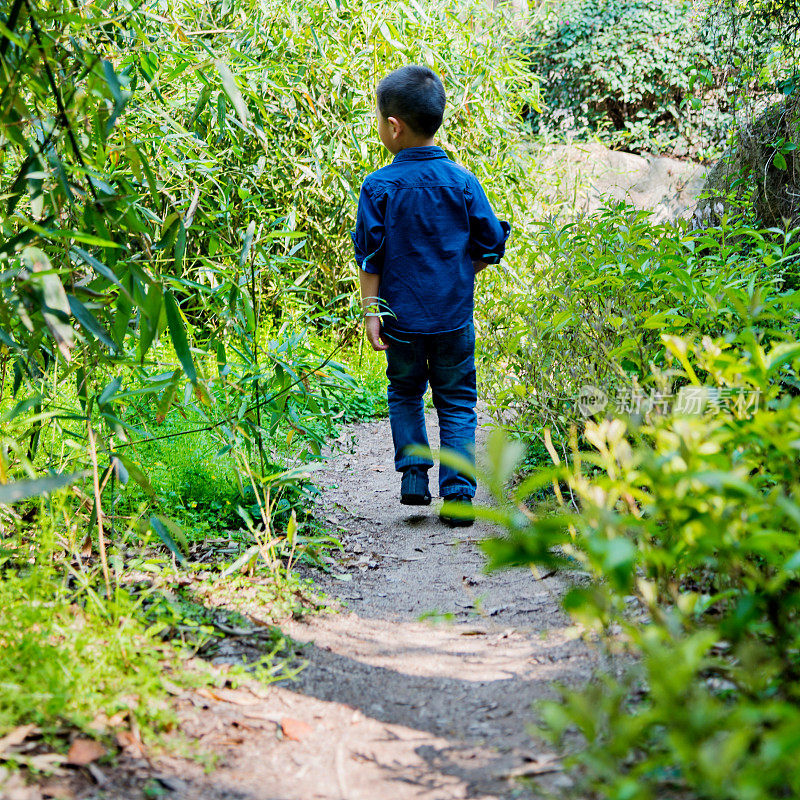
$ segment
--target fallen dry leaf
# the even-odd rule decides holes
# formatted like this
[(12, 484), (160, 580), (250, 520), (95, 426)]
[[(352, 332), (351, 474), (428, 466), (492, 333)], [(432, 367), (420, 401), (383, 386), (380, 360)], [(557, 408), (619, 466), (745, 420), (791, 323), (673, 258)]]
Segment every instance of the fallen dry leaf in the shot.
[(200, 689), (196, 690), (196, 694), (206, 699), (212, 700), (216, 701), (221, 702), (221, 698), (213, 691), (205, 687), (201, 687)]
[(109, 720), (106, 714), (102, 712), (99, 712), (88, 726), (92, 730), (100, 734), (104, 733), (108, 726)]
[(229, 689), (216, 689), (214, 694), (218, 700), (236, 705), (247, 706), (255, 705), (261, 702), (261, 700), (248, 691), (235, 690)]
[(162, 685), (165, 690), (170, 694), (177, 696), (183, 694), (183, 689), (177, 685), (165, 679), (162, 679)]
[(72, 742), (67, 755), (67, 763), (76, 766), (85, 766), (105, 755), (107, 750), (98, 742), (92, 739), (78, 738)]
[(29, 724), (17, 727), (5, 736), (0, 739), (0, 754), (11, 748), (22, 744), (28, 736), (36, 731), (36, 725)]
[(42, 796), (38, 788), (34, 786), (28, 786), (20, 773), (15, 773), (6, 778), (4, 774), (0, 771), (0, 796), (5, 800), (41, 800)]
[(533, 777), (539, 775), (563, 771), (563, 767), (560, 763), (560, 756), (553, 754), (541, 754), (537, 755), (525, 755), (526, 762), (507, 773), (509, 777)]
[(307, 736), (313, 731), (312, 726), (303, 721), (287, 717), (282, 720), (281, 727), (284, 737), (291, 740), (300, 741)]
[(121, 726), (124, 722), (128, 714), (127, 710), (115, 713), (108, 721), (108, 725), (113, 728)]
[(98, 713), (88, 727), (99, 734), (105, 733), (110, 728), (117, 728), (124, 724), (126, 718), (129, 712), (126, 710), (115, 713), (110, 719), (104, 712)]
[(142, 742), (130, 731), (124, 730), (118, 732), (116, 735), (117, 744), (129, 755), (134, 758), (140, 759), (145, 757)]
[(46, 753), (30, 756), (25, 756), (24, 759), (20, 759), (20, 763), (24, 763), (29, 768), (41, 772), (62, 775), (66, 773), (66, 771), (58, 768), (65, 762), (65, 756), (57, 753)]
[(140, 696), (137, 694), (130, 694), (121, 696), (117, 700), (118, 704), (123, 706), (129, 709), (136, 709), (140, 702)]

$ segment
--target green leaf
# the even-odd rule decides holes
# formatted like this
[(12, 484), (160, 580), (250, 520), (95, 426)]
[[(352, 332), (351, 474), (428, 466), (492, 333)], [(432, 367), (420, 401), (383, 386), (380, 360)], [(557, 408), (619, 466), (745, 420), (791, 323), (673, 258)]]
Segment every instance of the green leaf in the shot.
[(166, 525), (164, 518), (154, 515), (150, 519), (150, 525), (152, 529), (166, 546), (175, 556), (180, 563), (185, 564), (187, 559), (178, 547)]
[(171, 381), (165, 389), (159, 402), (157, 410), (156, 419), (158, 423), (163, 422), (174, 400), (178, 387), (178, 378), (180, 374), (180, 370), (176, 370), (173, 374)]
[(151, 497), (155, 496), (154, 490), (147, 476), (142, 470), (137, 463), (133, 461), (131, 457), (117, 453), (113, 453), (114, 457), (123, 464), (132, 479)]
[(230, 368), (227, 363), (227, 357), (225, 347), (223, 342), (217, 340), (215, 351), (216, 349), (216, 358), (218, 369), (219, 377), (223, 378), (230, 372)]
[(60, 239), (73, 240), (87, 244), (110, 248), (120, 248), (120, 245), (108, 239), (103, 239), (97, 236), (66, 228), (62, 228), (50, 229), (16, 215), (14, 218), (16, 222), (33, 231), (46, 239)]
[(88, 470), (66, 474), (60, 474), (48, 477), (19, 481), (8, 484), (0, 484), (0, 504), (8, 505), (32, 497), (49, 493), (80, 480), (89, 474)]
[(554, 480), (557, 480), (562, 470), (562, 467), (553, 466), (548, 468), (542, 469), (524, 479), (519, 485), (514, 492), (514, 497), (519, 501), (523, 501), (530, 495), (547, 485), (551, 485)]
[(174, 262), (176, 274), (180, 273), (186, 251), (187, 232), (183, 220), (179, 218), (179, 222), (174, 245)]
[(794, 342), (789, 343), (781, 343), (774, 346), (766, 356), (767, 374), (770, 374), (785, 364), (800, 358), (800, 343)]
[(699, 385), (701, 383), (688, 359), (688, 350), (689, 346), (686, 340), (676, 336), (666, 334), (662, 334), (661, 338), (667, 349), (675, 355), (683, 366), (690, 381), (695, 385)]
[(80, 322), (81, 326), (93, 336), (107, 346), (112, 353), (117, 352), (117, 345), (110, 337), (91, 313), (73, 296), (69, 294), (68, 299), (73, 316)]
[(243, 125), (247, 125), (249, 118), (248, 110), (234, 76), (230, 69), (222, 60), (218, 59), (214, 63), (217, 70), (220, 75), (223, 87), (225, 92), (231, 101)]
[(778, 152), (774, 155), (773, 160), (773, 164), (777, 169), (782, 171), (786, 171), (788, 167), (786, 159), (783, 153)]
[(250, 249), (255, 229), (255, 221), (251, 220), (245, 233), (244, 239), (239, 261), (239, 266), (243, 267), (246, 262)]
[(152, 200), (155, 207), (158, 208), (160, 199), (156, 180), (148, 159), (142, 152), (143, 151), (137, 149), (138, 154), (142, 168), (144, 172)]
[(172, 292), (168, 291), (164, 295), (167, 323), (171, 339), (177, 355), (186, 375), (193, 385), (197, 383), (197, 375), (190, 351), (181, 313)]
[(118, 392), (122, 384), (122, 378), (116, 377), (105, 386), (98, 399), (98, 405), (102, 406), (107, 404)]
[(260, 549), (257, 545), (252, 545), (240, 556), (226, 568), (221, 572), (221, 577), (225, 578), (243, 570), (245, 567), (249, 567), (259, 555)]
[(111, 63), (107, 60), (103, 60), (102, 65), (105, 78), (113, 99), (116, 102), (122, 102), (122, 98), (121, 89), (118, 78)]
[(720, 494), (724, 494), (725, 491), (733, 492), (752, 499), (756, 499), (760, 497), (759, 492), (742, 477), (734, 473), (717, 470), (711, 470), (695, 473), (692, 477), (692, 479), (713, 490)]
[(129, 477), (129, 473), (124, 463), (118, 457), (114, 456), (111, 460), (109, 467), (114, 473), (119, 482), (123, 486), (127, 484)]
[(71, 350), (75, 342), (75, 334), (71, 326), (64, 319), (70, 315), (70, 305), (65, 290), (48, 257), (43, 251), (35, 247), (27, 247), (23, 250), (22, 257), (32, 274), (29, 280), (32, 285), (38, 286), (42, 294), (43, 303), (40, 309), (45, 322), (65, 360), (69, 361), (71, 357)]
[(70, 251), (73, 255), (77, 256), (98, 273), (120, 288), (121, 291), (131, 303), (132, 299), (128, 291), (122, 284), (119, 279), (112, 270), (92, 255), (81, 248), (73, 247)]
[(498, 427), (490, 434), (486, 448), (492, 470), (491, 476), (492, 482), (498, 490), (509, 480), (524, 455), (525, 446), (522, 442), (509, 438), (502, 429)]
[[(113, 326), (113, 334), (118, 345), (120, 351), (124, 351), (125, 336), (129, 326), (133, 304), (129, 291), (127, 289), (119, 294), (116, 299)], [(128, 281), (132, 282), (132, 276), (128, 276)]]
[(164, 301), (162, 289), (160, 283), (154, 283), (149, 286), (145, 301), (142, 306), (142, 312), (140, 316), (140, 326), (138, 347), (139, 357), (142, 361), (159, 331), (159, 324)]
[(87, 381), (84, 368), (80, 366), (76, 371), (76, 393), (79, 399), (82, 408), (85, 410), (87, 403)]

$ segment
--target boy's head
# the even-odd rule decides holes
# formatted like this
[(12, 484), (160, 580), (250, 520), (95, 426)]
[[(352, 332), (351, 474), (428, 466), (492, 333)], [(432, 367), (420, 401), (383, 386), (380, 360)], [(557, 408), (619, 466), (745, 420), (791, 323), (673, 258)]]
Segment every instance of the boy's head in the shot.
[(392, 123), (390, 131), (386, 127), (387, 123), (400, 121), (400, 127), (408, 128), (408, 140), (424, 140), (431, 139), (442, 124), (446, 99), (443, 85), (439, 77), (431, 70), (426, 67), (415, 65), (408, 65), (393, 71), (383, 78), (377, 88), (377, 105), (381, 138), (387, 148), (395, 152), (394, 148), (388, 144), (384, 134), (388, 135), (390, 139), (397, 139), (397, 125)]

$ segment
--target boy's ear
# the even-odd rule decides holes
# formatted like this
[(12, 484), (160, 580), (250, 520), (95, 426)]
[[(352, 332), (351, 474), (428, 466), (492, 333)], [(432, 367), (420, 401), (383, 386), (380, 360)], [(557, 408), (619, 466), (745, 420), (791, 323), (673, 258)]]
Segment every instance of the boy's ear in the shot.
[(387, 118), (387, 122), (388, 122), (391, 128), (392, 134), (392, 138), (396, 139), (401, 136), (405, 128), (405, 125), (401, 119), (392, 116)]

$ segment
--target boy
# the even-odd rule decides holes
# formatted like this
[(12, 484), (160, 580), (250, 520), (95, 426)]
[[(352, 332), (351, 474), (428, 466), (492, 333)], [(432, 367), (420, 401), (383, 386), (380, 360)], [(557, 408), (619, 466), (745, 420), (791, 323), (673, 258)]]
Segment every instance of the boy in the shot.
[[(391, 72), (377, 87), (377, 122), (380, 141), (395, 157), (391, 164), (369, 175), (361, 188), (356, 227), (352, 234), (359, 273), (367, 339), (375, 351), (386, 351), (390, 421), (395, 451), (395, 469), (402, 473), (401, 504), (428, 505), (431, 501), (427, 471), (433, 464), (429, 458), (407, 453), (412, 445), (428, 446), (424, 415), (423, 396), (429, 381), (439, 420), (441, 446), (474, 462), (476, 386), (473, 315), (474, 280), (477, 272), (502, 258), (510, 227), (497, 219), (477, 178), (450, 160), (433, 138), (443, 119), (445, 92), (440, 78), (426, 67), (410, 65)], [(452, 526), (472, 525), (471, 503), (476, 487), (473, 477), (443, 464), (439, 476), (440, 496), (462, 506), (457, 516), (441, 513), (441, 520)]]

